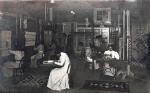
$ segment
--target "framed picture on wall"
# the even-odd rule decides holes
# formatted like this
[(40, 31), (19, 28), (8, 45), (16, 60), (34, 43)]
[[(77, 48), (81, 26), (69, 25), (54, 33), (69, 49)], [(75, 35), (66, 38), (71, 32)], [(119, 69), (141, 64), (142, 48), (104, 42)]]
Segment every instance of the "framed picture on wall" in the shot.
[(36, 36), (36, 32), (25, 32), (25, 46), (35, 46)]
[(97, 24), (103, 24), (101, 23), (107, 24), (111, 24), (111, 8), (95, 8), (94, 11), (94, 23)]

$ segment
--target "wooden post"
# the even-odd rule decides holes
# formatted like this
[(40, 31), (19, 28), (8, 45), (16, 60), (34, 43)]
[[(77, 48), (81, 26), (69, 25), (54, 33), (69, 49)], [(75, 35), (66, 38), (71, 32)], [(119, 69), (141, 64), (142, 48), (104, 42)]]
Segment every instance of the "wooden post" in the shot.
[(49, 19), (52, 23), (53, 19), (53, 8), (51, 8), (53, 7), (49, 8)]
[(130, 68), (131, 56), (132, 58), (131, 48), (132, 44), (131, 37), (130, 22), (130, 11), (128, 10), (126, 11), (127, 19), (127, 58), (128, 62), (127, 71), (127, 75), (129, 76), (131, 72)]
[[(18, 16), (18, 12), (16, 15), (16, 26), (15, 37), (16, 41), (17, 41), (18, 35), (18, 21), (19, 17)], [(19, 43), (17, 42), (15, 42), (15, 46), (16, 45)]]
[(47, 19), (47, 6), (45, 2), (45, 6), (44, 9), (45, 7), (44, 11), (45, 9), (44, 15), (45, 13), (45, 22)]
[(130, 40), (129, 42), (130, 38), (130, 14), (129, 10), (126, 11), (127, 19), (127, 60), (129, 60), (129, 51), (130, 49), (129, 50), (130, 46), (129, 44)]
[(125, 17), (126, 13), (124, 9), (123, 12), (123, 60), (125, 60), (125, 33), (126, 29), (125, 31), (126, 23), (125, 21), (127, 21), (125, 19), (126, 15)]

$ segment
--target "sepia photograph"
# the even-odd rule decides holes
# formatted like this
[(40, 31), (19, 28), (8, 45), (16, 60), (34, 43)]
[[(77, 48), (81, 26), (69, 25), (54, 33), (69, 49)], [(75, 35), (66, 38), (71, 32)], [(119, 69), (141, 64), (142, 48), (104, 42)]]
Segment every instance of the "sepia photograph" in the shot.
[(150, 93), (150, 0), (0, 0), (0, 93)]

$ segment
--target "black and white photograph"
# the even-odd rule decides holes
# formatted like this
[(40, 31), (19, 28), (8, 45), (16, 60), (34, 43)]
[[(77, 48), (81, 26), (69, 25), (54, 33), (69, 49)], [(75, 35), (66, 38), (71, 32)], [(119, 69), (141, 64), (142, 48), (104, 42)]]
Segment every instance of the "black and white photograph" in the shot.
[(150, 0), (0, 0), (0, 93), (150, 93)]

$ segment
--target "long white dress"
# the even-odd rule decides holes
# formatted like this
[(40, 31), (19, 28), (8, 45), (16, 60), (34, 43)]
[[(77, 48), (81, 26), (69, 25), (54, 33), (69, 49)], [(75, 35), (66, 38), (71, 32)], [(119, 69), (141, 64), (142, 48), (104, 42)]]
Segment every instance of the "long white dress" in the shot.
[(56, 68), (51, 71), (50, 74), (48, 81), (47, 87), (53, 90), (55, 90), (60, 91), (65, 89), (69, 89), (69, 77), (68, 76), (70, 72), (71, 64), (70, 66), (70, 61), (68, 55), (65, 53), (61, 52), (61, 55), (59, 59), (60, 61), (60, 63), (56, 63), (56, 62), (54, 63), (63, 67), (59, 68)]

